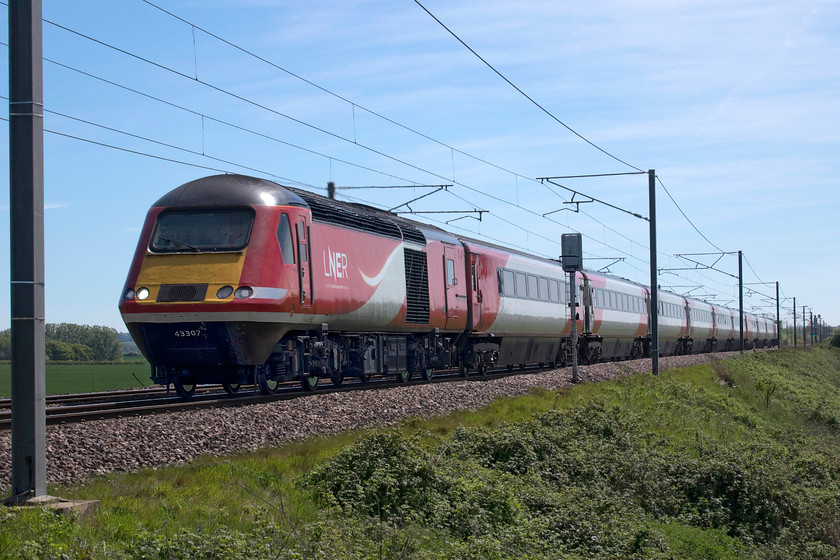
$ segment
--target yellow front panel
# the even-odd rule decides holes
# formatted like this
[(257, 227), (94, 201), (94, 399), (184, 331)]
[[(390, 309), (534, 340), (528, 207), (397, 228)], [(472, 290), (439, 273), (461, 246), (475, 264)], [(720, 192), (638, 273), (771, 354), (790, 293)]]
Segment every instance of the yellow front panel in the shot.
[(144, 287), (148, 288), (151, 294), (147, 302), (155, 302), (161, 284), (208, 284), (207, 300), (215, 300), (215, 292), (222, 286), (228, 285), (237, 288), (245, 259), (245, 251), (236, 253), (174, 254), (147, 254), (141, 267), (135, 288)]

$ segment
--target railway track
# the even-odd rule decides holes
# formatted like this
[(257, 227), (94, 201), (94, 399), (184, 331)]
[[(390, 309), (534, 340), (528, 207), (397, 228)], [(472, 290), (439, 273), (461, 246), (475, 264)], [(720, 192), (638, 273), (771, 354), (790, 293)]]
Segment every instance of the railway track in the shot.
[[(145, 415), (194, 409), (239, 406), (291, 399), (319, 393), (324, 394), (344, 391), (382, 389), (407, 385), (398, 382), (392, 377), (372, 377), (370, 382), (346, 381), (338, 386), (326, 382), (314, 391), (304, 391), (298, 383), (289, 383), (274, 395), (264, 395), (250, 386), (244, 388), (236, 395), (231, 396), (224, 392), (220, 386), (201, 386), (192, 400), (184, 400), (173, 392), (160, 387), (131, 390), (59, 395), (51, 395), (46, 397), (46, 425), (81, 423), (85, 421), (119, 417)], [(412, 379), (408, 384), (422, 384), (448, 382), (460, 380), (482, 381), (521, 373), (521, 369), (513, 370), (499, 369), (489, 371), (484, 375), (459, 376), (456, 370), (437, 373), (431, 380)], [(11, 399), (0, 399), (0, 431), (11, 430)], [(542, 369), (534, 366), (531, 371)]]

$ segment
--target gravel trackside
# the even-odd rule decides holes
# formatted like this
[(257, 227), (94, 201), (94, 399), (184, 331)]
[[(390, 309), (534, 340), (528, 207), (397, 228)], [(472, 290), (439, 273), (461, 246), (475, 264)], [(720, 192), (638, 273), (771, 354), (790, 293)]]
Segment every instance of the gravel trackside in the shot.
[[(200, 455), (226, 455), (278, 446), (315, 435), (329, 435), (351, 428), (365, 428), (395, 425), (407, 417), (431, 417), (461, 410), (482, 408), (498, 397), (520, 395), (535, 387), (551, 389), (571, 384), (572, 367), (509, 376), (478, 382), (470, 380), (430, 384), (410, 384), (393, 388), (311, 395), (290, 400), (245, 406), (183, 411), (144, 416), (89, 421), (81, 424), (47, 426), (47, 479), (49, 483), (74, 483), (96, 476), (118, 471), (131, 472), (144, 468), (189, 462)], [(625, 375), (650, 371), (650, 359), (581, 366), (579, 370), (584, 381), (591, 382), (612, 379)], [(682, 367), (730, 356), (735, 352), (660, 358), (660, 370)], [(0, 434), (0, 487), (8, 489), (10, 485), (11, 446), (10, 433)]]

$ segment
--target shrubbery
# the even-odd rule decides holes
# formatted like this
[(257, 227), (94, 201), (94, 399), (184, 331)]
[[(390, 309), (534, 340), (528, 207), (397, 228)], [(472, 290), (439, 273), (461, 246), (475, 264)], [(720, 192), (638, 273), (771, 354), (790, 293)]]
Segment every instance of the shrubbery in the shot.
[(325, 504), (336, 509), (338, 517), (376, 518), (392, 526), (414, 525), (468, 542), (494, 543), (503, 558), (536, 554), (540, 557), (668, 557), (672, 552), (658, 524), (677, 524), (704, 530), (721, 530), (731, 537), (762, 546), (775, 545), (781, 536), (794, 537), (798, 547), (813, 541), (833, 554), (840, 550), (840, 534), (828, 536), (818, 518), (832, 512), (836, 504), (825, 502), (827, 496), (840, 497), (840, 468), (810, 454), (781, 454), (777, 448), (763, 445), (731, 446), (701, 440), (695, 450), (672, 448), (661, 438), (647, 432), (639, 418), (622, 407), (607, 407), (596, 402), (567, 412), (550, 412), (524, 423), (504, 426), (495, 430), (459, 429), (448, 442), (427, 447), (418, 437), (394, 432), (374, 435), (345, 450), (307, 477), (304, 484), (320, 493)]
[[(742, 357), (656, 376), (640, 375), (609, 383), (586, 384), (548, 399), (522, 397), (467, 416), (478, 428), (429, 423), (429, 432), (414, 430), (422, 421), (370, 434), (299, 475), (288, 471), (289, 464), (309, 465), (312, 457), (332, 447), (305, 447), (286, 458), (229, 458), (233, 480), (210, 466), (202, 481), (217, 480), (223, 496), (237, 486), (247, 490), (216, 514), (203, 493), (189, 488), (190, 470), (177, 474), (178, 484), (162, 483), (149, 494), (145, 479), (137, 496), (164, 496), (151, 521), (127, 516), (131, 484), (121, 480), (112, 486), (116, 497), (99, 518), (121, 517), (120, 541), (102, 543), (56, 517), (0, 516), (0, 558), (218, 558), (291, 560), (300, 558), (437, 560), (450, 558), (483, 560), (690, 559), (840, 559), (840, 352), (823, 344), (806, 349), (745, 353)], [(499, 416), (522, 418), (521, 410), (552, 406), (566, 407), (528, 416), (526, 421), (502, 423)], [(209, 508), (212, 516), (183, 519), (182, 509)], [(174, 494), (167, 486), (187, 485)], [(102, 533), (116, 532), (107, 523)]]

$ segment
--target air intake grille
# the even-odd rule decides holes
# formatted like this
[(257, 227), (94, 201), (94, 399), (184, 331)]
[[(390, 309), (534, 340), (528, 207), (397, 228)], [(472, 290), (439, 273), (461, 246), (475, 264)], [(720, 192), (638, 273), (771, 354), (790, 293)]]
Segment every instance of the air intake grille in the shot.
[(158, 293), (157, 302), (185, 302), (204, 301), (208, 285), (206, 284), (180, 284), (172, 285), (162, 284)]
[(425, 324), (429, 323), (429, 296), (427, 262), (427, 257), (425, 253), (405, 248), (404, 252), (405, 258), (405, 270), (407, 301), (407, 311), (406, 322)]
[(420, 245), (426, 246), (426, 240), (424, 234), (416, 227), (404, 221), (398, 222), (403, 234), (404, 240), (408, 241), (412, 241)]
[(356, 203), (350, 203), (327, 198), (307, 191), (286, 187), (290, 191), (300, 196), (309, 206), (314, 220), (377, 234), (397, 239), (402, 239), (422, 245), (426, 244), (425, 236), (413, 223), (387, 211)]
[(314, 220), (378, 234), (398, 239), (402, 238), (400, 228), (391, 220), (382, 216), (382, 212), (373, 212), (366, 208), (328, 199), (305, 191), (295, 190), (294, 192), (306, 201), (310, 208)]

